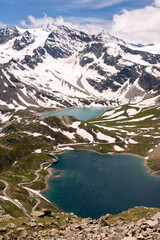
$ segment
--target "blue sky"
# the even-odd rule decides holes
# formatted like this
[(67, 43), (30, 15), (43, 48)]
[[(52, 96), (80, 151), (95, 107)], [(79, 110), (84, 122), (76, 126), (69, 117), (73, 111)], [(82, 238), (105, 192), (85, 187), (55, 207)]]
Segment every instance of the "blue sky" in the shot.
[(21, 20), (27, 19), (27, 16), (31, 15), (37, 18), (42, 17), (43, 12), (49, 16), (54, 18), (58, 16), (69, 17), (83, 17), (88, 18), (86, 17), (102, 18), (107, 20), (111, 20), (114, 14), (120, 14), (123, 8), (131, 10), (144, 7), (152, 2), (151, 0), (142, 0), (144, 1), (136, 0), (105, 0), (107, 1), (99, 0), (70, 0), (0, 0), (0, 21), (9, 26), (19, 25)]
[[(150, 43), (155, 42), (158, 37), (159, 32), (160, 12), (160, 0), (85, 0), (0, 0), (0, 27), (12, 27), (16, 25), (22, 27), (41, 27), (42, 24), (53, 22), (57, 24), (65, 24), (69, 26), (93, 33), (97, 33), (103, 29), (127, 41), (133, 42)], [(147, 32), (148, 30), (152, 36), (148, 36), (146, 40)]]

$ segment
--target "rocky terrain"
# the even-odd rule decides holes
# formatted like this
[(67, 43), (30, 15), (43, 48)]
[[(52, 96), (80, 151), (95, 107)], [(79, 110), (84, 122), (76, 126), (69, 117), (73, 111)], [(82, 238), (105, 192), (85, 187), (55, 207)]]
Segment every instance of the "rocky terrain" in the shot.
[[(104, 216), (97, 220), (89, 218), (83, 219), (79, 219), (73, 215), (69, 215), (62, 213), (64, 219), (63, 224), (59, 219), (61, 218), (54, 215), (49, 211), (43, 212), (33, 212), (31, 218), (26, 220), (26, 219), (21, 220), (18, 224), (11, 218), (11, 222), (0, 228), (1, 240), (13, 239), (22, 240), (28, 239), (33, 240), (61, 240), (59, 239), (68, 240), (81, 240), (85, 239), (89, 240), (93, 239), (98, 240), (144, 240), (146, 239), (151, 240), (160, 240), (160, 211), (154, 214), (153, 209), (137, 208), (124, 212), (123, 216), (114, 216), (108, 214)], [(143, 215), (145, 212), (145, 217), (138, 220), (135, 219), (137, 211), (140, 211)], [(1, 207), (0, 221), (3, 221), (3, 211)], [(45, 223), (50, 220), (50, 226), (46, 228)], [(128, 221), (127, 216), (131, 217), (130, 221)], [(155, 212), (159, 210), (154, 210)], [(4, 217), (6, 222), (5, 215)]]
[[(115, 224), (107, 224), (107, 216), (102, 217), (98, 220), (88, 219), (84, 219), (80, 222), (76, 221), (73, 224), (71, 219), (71, 224), (61, 227), (59, 231), (54, 228), (48, 231), (47, 230), (36, 232), (31, 236), (28, 237), (28, 239), (53, 239), (58, 240), (62, 239), (71, 240), (69, 239), (77, 240), (81, 240), (85, 239), (89, 240), (93, 239), (98, 240), (115, 240), (113, 239), (120, 240), (140, 240), (151, 239), (160, 240), (160, 223), (159, 225), (160, 217), (160, 212), (159, 212), (151, 218), (149, 217), (146, 219), (142, 219), (135, 223), (131, 223), (127, 224), (125, 222), (121, 221)], [(21, 239), (26, 239), (25, 236)], [(23, 236), (24, 232), (22, 235)], [(27, 233), (26, 234), (27, 237)]]

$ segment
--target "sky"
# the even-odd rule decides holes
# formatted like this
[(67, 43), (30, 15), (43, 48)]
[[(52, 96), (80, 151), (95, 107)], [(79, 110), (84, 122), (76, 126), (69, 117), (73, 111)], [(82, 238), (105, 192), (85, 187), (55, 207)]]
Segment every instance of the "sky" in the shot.
[(15, 25), (23, 28), (33, 28), (44, 27), (48, 24), (53, 23), (57, 25), (62, 25), (84, 31), (90, 34), (97, 34), (103, 30), (104, 30), (117, 37), (129, 43), (144, 44), (160, 43), (160, 0), (88, 0), (0, 0), (0, 28), (13, 28)]

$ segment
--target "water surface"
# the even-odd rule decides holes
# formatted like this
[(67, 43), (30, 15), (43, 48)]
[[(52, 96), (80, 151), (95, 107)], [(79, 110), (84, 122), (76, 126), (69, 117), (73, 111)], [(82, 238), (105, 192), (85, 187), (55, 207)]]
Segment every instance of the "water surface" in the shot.
[(97, 218), (107, 213), (116, 214), (133, 207), (137, 206), (156, 207), (160, 207), (160, 179), (149, 174), (143, 164), (143, 159), (129, 155), (118, 155), (114, 156), (108, 155), (102, 155), (87, 151), (68, 151), (62, 155), (59, 155), (59, 163), (53, 166), (54, 168), (54, 174), (49, 181), (50, 188), (42, 194), (65, 212), (73, 212), (79, 216)]
[(89, 119), (100, 115), (105, 112), (105, 111), (110, 108), (105, 107), (97, 108), (88, 108), (82, 107), (84, 108), (73, 108), (62, 110), (57, 112), (51, 113), (44, 115), (43, 116), (43, 117), (56, 116), (60, 116), (69, 115), (74, 116), (79, 120), (83, 121), (84, 119), (84, 121)]

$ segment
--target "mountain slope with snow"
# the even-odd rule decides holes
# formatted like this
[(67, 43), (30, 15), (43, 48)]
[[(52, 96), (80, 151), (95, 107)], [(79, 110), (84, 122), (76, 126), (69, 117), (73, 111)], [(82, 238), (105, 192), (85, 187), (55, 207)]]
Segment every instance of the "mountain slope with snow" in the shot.
[(0, 105), (1, 111), (13, 110), (29, 106), (56, 107), (88, 105), (93, 104), (104, 104), (108, 105), (115, 104), (134, 103), (152, 97), (159, 96), (160, 92), (160, 51), (159, 46), (137, 46), (125, 43), (125, 42), (112, 36), (104, 31), (97, 35), (89, 35), (83, 32), (62, 26), (57, 26), (51, 25), (44, 29), (21, 29), (17, 27), (13, 29), (4, 29), (0, 30)]

